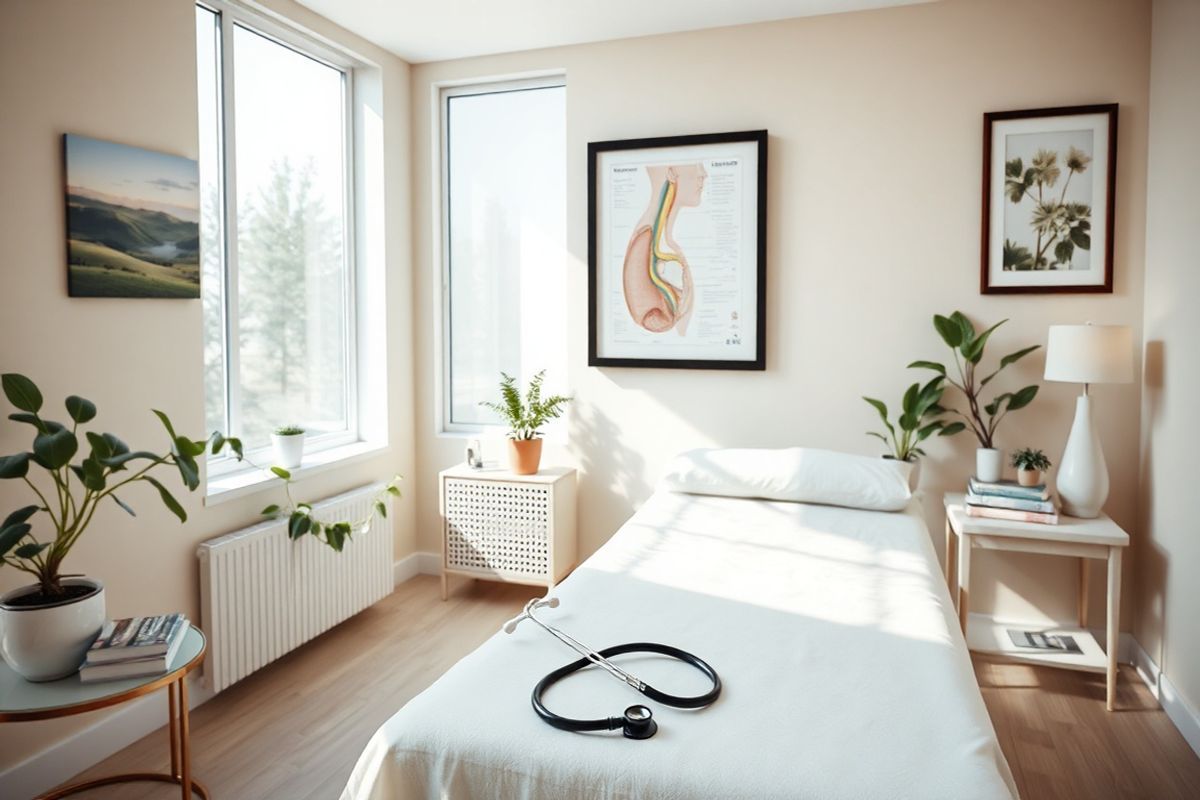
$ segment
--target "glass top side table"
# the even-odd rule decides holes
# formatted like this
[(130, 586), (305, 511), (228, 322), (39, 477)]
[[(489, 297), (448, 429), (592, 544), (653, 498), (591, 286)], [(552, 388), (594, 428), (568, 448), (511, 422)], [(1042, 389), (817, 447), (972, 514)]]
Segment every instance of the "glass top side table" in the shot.
[(208, 800), (208, 788), (191, 776), (190, 738), (186, 676), (201, 665), (206, 651), (206, 639), (198, 628), (191, 625), (167, 672), (156, 675), (87, 684), (81, 682), (78, 673), (56, 681), (37, 683), (27, 681), (15, 673), (7, 664), (0, 662), (0, 723), (48, 719), (84, 713), (120, 704), (152, 693), (164, 687), (168, 690), (168, 725), (171, 759), (171, 773), (128, 773), (80, 782), (59, 788), (39, 796), (38, 800), (57, 800), (95, 787), (130, 782), (154, 781), (179, 784), (183, 800), (190, 800), (193, 794)]

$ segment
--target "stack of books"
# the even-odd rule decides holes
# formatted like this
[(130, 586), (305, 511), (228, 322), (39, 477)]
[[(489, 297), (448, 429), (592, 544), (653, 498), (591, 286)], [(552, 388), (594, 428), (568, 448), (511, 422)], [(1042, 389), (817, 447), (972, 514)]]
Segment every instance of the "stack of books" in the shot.
[(1057, 509), (1050, 492), (1044, 484), (1026, 487), (1014, 481), (1003, 480), (995, 482), (983, 482), (972, 476), (969, 482), (966, 498), (966, 512), (968, 516), (983, 517), (1014, 521), (1054, 524), (1058, 523)]
[(146, 617), (139, 617), (107, 621), (88, 651), (85, 661), (79, 672), (82, 683), (150, 676), (165, 673), (178, 650), (190, 625), (182, 613)]

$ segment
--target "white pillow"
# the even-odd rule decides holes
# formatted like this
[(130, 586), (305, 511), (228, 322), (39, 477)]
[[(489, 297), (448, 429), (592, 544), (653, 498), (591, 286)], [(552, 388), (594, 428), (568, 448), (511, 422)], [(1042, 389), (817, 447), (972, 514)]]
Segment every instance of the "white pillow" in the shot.
[(912, 465), (885, 459), (810, 448), (780, 449), (700, 449), (684, 452), (674, 458), (659, 486), (677, 492), (825, 504), (871, 510), (894, 511), (905, 508), (911, 496), (907, 479)]

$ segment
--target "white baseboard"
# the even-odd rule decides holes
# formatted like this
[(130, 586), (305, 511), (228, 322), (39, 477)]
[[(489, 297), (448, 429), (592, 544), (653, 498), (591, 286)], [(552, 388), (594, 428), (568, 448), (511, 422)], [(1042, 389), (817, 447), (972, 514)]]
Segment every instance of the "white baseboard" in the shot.
[[(31, 798), (48, 790), (126, 747), (166, 724), (168, 713), (167, 700), (164, 694), (157, 693), (118, 706), (112, 713), (0, 773), (0, 782), (6, 798)], [(215, 696), (197, 680), (190, 683), (188, 693), (189, 707), (193, 709)], [(165, 738), (162, 746), (167, 750)]]
[(437, 553), (417, 551), (406, 557), (395, 562), (394, 567), (394, 585), (399, 585), (419, 574), (434, 575), (441, 575), (441, 555)]
[(1176, 689), (1173, 684), (1136, 641), (1132, 641), (1132, 660), (1139, 675), (1150, 689), (1170, 719), (1196, 754), (1200, 757), (1200, 713), (1188, 703)]

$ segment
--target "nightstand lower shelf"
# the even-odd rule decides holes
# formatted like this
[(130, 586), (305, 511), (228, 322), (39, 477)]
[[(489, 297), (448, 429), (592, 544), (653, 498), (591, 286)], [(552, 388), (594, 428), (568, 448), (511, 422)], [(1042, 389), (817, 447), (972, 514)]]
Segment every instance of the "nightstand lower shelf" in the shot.
[[(1007, 660), (1029, 664), (1105, 674), (1107, 670), (1108, 656), (1092, 633), (1082, 628), (1067, 626), (1058, 627), (1026, 622), (999, 622), (986, 615), (970, 614), (968, 620), (966, 638), (969, 649), (974, 652), (1003, 657)], [(1073, 636), (1083, 652), (1079, 654), (1045, 652), (1016, 646), (1007, 633), (1011, 629), (1034, 631), (1051, 634), (1064, 634)]]

